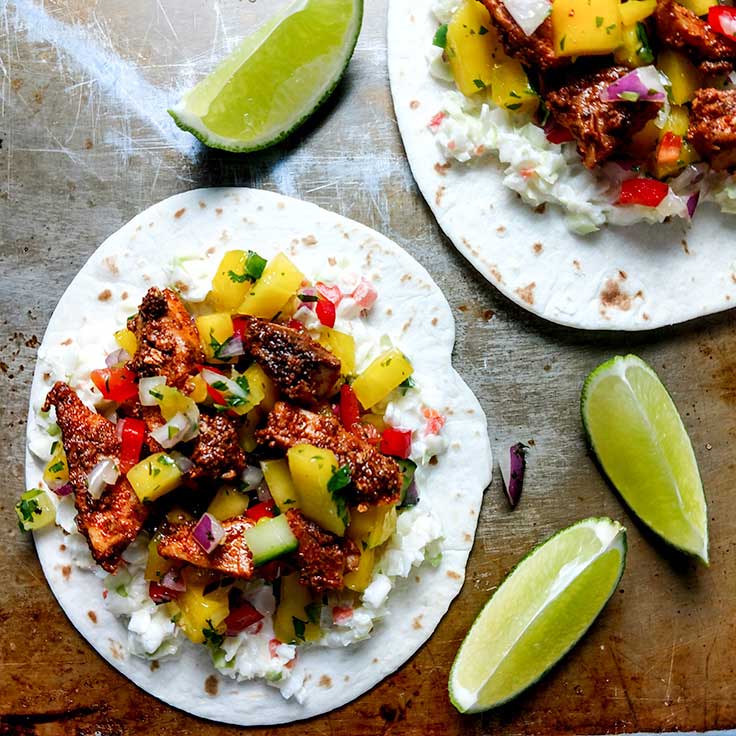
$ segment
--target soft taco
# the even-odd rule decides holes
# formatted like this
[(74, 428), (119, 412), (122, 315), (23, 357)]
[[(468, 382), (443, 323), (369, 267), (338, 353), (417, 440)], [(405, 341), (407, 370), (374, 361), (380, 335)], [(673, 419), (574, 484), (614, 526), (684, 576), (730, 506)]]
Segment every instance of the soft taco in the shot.
[(447, 236), (486, 278), (517, 304), (549, 320), (579, 328), (641, 330), (674, 323), (730, 308), (736, 295), (736, 267), (725, 241), (736, 212), (736, 46), (731, 29), (736, 27), (736, 9), (706, 0), (613, 0), (591, 3), (586, 0), (391, 0), (389, 11), (389, 69), (397, 118), (414, 177)]
[(53, 314), (39, 352), (30, 401), (26, 491), (16, 507), (21, 528), (33, 530), (40, 561), (51, 588), (73, 624), (106, 660), (151, 695), (197, 716), (240, 725), (274, 724), (319, 715), (358, 697), (406, 661), (431, 634), (462, 585), (484, 489), (490, 481), (491, 459), (485, 418), (479, 404), (451, 366), (454, 326), (449, 306), (425, 270), (395, 244), (366, 227), (306, 203), (262, 191), (208, 188), (177, 195), (141, 213), (102, 244), (74, 279)]

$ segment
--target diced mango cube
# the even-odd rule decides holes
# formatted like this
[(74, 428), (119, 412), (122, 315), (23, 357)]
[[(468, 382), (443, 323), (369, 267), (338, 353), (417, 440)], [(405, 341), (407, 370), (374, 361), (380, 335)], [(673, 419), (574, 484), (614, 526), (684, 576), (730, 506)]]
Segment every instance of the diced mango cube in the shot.
[(300, 584), (298, 580), (298, 572), (281, 578), (281, 589), (279, 603), (273, 618), (274, 634), (279, 641), (286, 643), (299, 643), (318, 639), (321, 634), (319, 624), (320, 604), (314, 600), (311, 593), (307, 587)]
[(54, 523), (56, 516), (56, 510), (53, 502), (47, 493), (41, 489), (30, 489), (22, 494), (19, 501), (15, 506), (15, 510), (21, 530), (26, 531), (39, 529)]
[(253, 403), (267, 411), (271, 411), (278, 399), (279, 392), (275, 384), (271, 379), (258, 364), (254, 363), (246, 370), (245, 374), (248, 379), (250, 389), (253, 395), (262, 397)]
[(255, 438), (255, 432), (262, 418), (262, 412), (258, 406), (247, 414), (243, 423), (238, 431), (239, 444), (244, 451), (248, 453), (253, 452), (257, 446), (257, 442)]
[(219, 521), (240, 516), (246, 511), (249, 505), (249, 496), (242, 492), (231, 486), (223, 485), (218, 490), (206, 510)]
[(137, 350), (137, 339), (135, 335), (131, 330), (124, 328), (114, 333), (115, 340), (120, 347), (133, 357)]
[(206, 632), (219, 632), (225, 619), (229, 613), (228, 595), (229, 587), (219, 587), (205, 595), (204, 590), (210, 582), (214, 581), (216, 577), (204, 570), (199, 570), (195, 568), (185, 568), (183, 574), (187, 589), (177, 597), (177, 603), (181, 613), (178, 624), (188, 638), (195, 643), (203, 643), (206, 639)]
[(372, 549), (381, 545), (393, 535), (396, 529), (397, 519), (397, 511), (395, 505), (378, 505), (370, 507), (365, 511), (352, 510), (351, 515), (351, 521), (346, 533), (351, 539), (365, 543), (366, 548)]
[(702, 85), (701, 74), (688, 57), (676, 51), (669, 49), (665, 49), (658, 56), (657, 65), (660, 71), (666, 75), (670, 81), (671, 85), (669, 92), (671, 102), (675, 105), (683, 105), (693, 100), (696, 92)]
[(231, 314), (227, 313), (216, 313), (197, 317), (195, 321), (199, 334), (202, 347), (207, 359), (211, 360), (215, 360), (219, 359), (219, 352), (224, 344), (232, 337), (234, 333)]
[(352, 383), (352, 387), (359, 401), (364, 409), (369, 409), (384, 399), (389, 393), (395, 389), (413, 373), (413, 366), (399, 349), (392, 348), (377, 357)]
[(208, 296), (207, 301), (218, 311), (234, 312), (242, 302), (252, 282), (245, 276), (245, 268), (247, 253), (242, 250), (233, 250), (225, 253), (212, 280), (212, 289)]
[(196, 403), (203, 403), (208, 398), (207, 384), (200, 374), (188, 377), (185, 386), (185, 391), (189, 397), (191, 399)]
[(260, 278), (254, 283), (249, 283), (249, 287), (244, 298), (237, 311), (241, 313), (269, 319), (273, 318), (284, 309), (287, 302), (293, 298), (305, 277), (297, 268), (282, 252), (268, 262)]
[(375, 563), (375, 549), (371, 548), (365, 548), (361, 553), (358, 568), (344, 576), (344, 583), (345, 587), (356, 592), (361, 592), (365, 591), (371, 581)]
[(159, 452), (149, 456), (140, 462), (128, 471), (127, 478), (141, 502), (153, 501), (175, 489), (181, 484), (182, 474), (175, 462), (170, 456), (163, 452)]
[(622, 44), (621, 18), (618, 0), (556, 0), (552, 5), (553, 42), (555, 54), (561, 57), (569, 56), (610, 54)]
[(145, 580), (150, 581), (161, 582), (166, 573), (177, 567), (179, 563), (162, 557), (158, 552), (158, 546), (160, 539), (160, 535), (154, 535), (148, 545), (148, 556), (144, 576)]
[(633, 26), (638, 23), (641, 22), (654, 13), (656, 6), (656, 0), (627, 0), (626, 2), (620, 3), (619, 10), (622, 22), (626, 26)]
[(341, 366), (340, 372), (342, 376), (346, 376), (353, 375), (355, 371), (355, 341), (352, 336), (330, 328), (322, 327), (319, 333), (318, 342), (340, 360)]
[(68, 465), (63, 445), (60, 440), (55, 440), (52, 446), (52, 455), (45, 467), (43, 473), (43, 479), (49, 488), (54, 489), (64, 485), (69, 482), (69, 476)]
[(272, 497), (281, 513), (285, 513), (289, 508), (297, 508), (299, 504), (298, 493), (291, 476), (288, 461), (284, 459), (261, 461), (261, 468), (267, 485)]
[(707, 15), (709, 11), (709, 8), (719, 4), (716, 0), (678, 0), (678, 2), (699, 16)]

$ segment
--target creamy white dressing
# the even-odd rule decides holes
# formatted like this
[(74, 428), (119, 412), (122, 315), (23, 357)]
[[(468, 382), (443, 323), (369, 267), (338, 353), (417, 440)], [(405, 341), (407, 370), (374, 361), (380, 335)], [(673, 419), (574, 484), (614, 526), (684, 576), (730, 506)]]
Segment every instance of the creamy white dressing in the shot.
[[(213, 666), (223, 675), (239, 680), (261, 679), (278, 688), (283, 696), (303, 702), (305, 695), (303, 675), (295, 674), (294, 661), (299, 651), (310, 646), (342, 648), (368, 638), (377, 622), (386, 615), (386, 600), (397, 582), (426, 561), (438, 563), (443, 530), (440, 521), (420, 504), (399, 513), (397, 529), (378, 557), (372, 580), (354, 609), (354, 599), (346, 593), (331, 593), (321, 613), (321, 639), (298, 647), (284, 643), (273, 649), (273, 615), (276, 605), (271, 587), (262, 582), (240, 583), (245, 597), (265, 618), (234, 637), (226, 637), (219, 651), (212, 651)], [(148, 595), (148, 583), (144, 577), (148, 539), (144, 532), (123, 554), (126, 564), (114, 576), (106, 573), (94, 563), (85, 539), (76, 529), (73, 495), (61, 499), (47, 491), (56, 506), (56, 523), (67, 533), (66, 542), (74, 564), (103, 578), (107, 593), (103, 605), (126, 624), (128, 652), (150, 660), (174, 656), (187, 641), (170, 617), (166, 606), (156, 606)], [(52, 346), (38, 357), (44, 369), (76, 390), (85, 404), (103, 413), (110, 410), (88, 378), (91, 370), (99, 367), (100, 345), (103, 341), (106, 354), (117, 348), (113, 336), (102, 336), (91, 321), (75, 338), (75, 345)], [(381, 404), (388, 424), (413, 431), (412, 458), (418, 465), (417, 479), (424, 478), (430, 458), (445, 451), (448, 442), (440, 432), (428, 432), (425, 412), (432, 408), (424, 398), (439, 395), (439, 388), (420, 385), (410, 389), (397, 389)], [(360, 372), (378, 355), (392, 346), (401, 347), (400, 337), (383, 334), (374, 328), (354, 300), (346, 296), (337, 307), (335, 329), (353, 336), (356, 344), (356, 372)], [(205, 299), (216, 263), (210, 257), (180, 257), (166, 269), (171, 286), (178, 287), (193, 306)], [(53, 414), (43, 415), (36, 406), (36, 424), (31, 434), (30, 451), (45, 463), (51, 457), (51, 443), (59, 437)], [(341, 259), (313, 274), (313, 280), (338, 285), (344, 293), (351, 293), (361, 278), (348, 259)], [(298, 316), (315, 338), (320, 324), (312, 310), (301, 309)], [(333, 620), (333, 609), (353, 608), (352, 614)], [(121, 325), (134, 308), (121, 316)]]
[[(481, 92), (471, 98), (466, 97), (456, 89), (449, 65), (442, 60), (443, 50), (433, 46), (431, 37), (427, 42), (427, 61), (430, 74), (448, 89), (443, 93), (441, 107), (431, 114), (440, 114), (431, 128), (438, 146), (446, 161), (452, 160), (471, 166), (482, 166), (497, 161), (504, 165), (504, 185), (518, 193), (526, 204), (533, 208), (546, 204), (558, 205), (564, 212), (569, 229), (578, 234), (589, 234), (605, 224), (626, 225), (642, 222), (659, 223), (671, 217), (689, 219), (687, 201), (693, 190), (689, 184), (680, 186), (678, 180), (670, 181), (670, 193), (657, 208), (615, 205), (620, 192), (621, 174), (604, 167), (591, 172), (583, 165), (574, 143), (553, 144), (548, 141), (543, 131), (526, 116), (499, 108)], [(700, 202), (713, 201), (723, 212), (736, 213), (736, 175), (727, 176), (710, 171), (700, 185)], [(431, 10), (439, 23), (448, 23), (460, 4), (457, 0), (435, 0)]]

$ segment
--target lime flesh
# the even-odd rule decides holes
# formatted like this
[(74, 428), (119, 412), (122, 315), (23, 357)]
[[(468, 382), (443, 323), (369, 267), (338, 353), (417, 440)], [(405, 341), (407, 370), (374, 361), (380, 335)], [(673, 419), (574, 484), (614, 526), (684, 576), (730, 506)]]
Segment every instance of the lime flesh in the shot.
[(583, 422), (591, 445), (604, 471), (624, 500), (639, 519), (669, 544), (708, 563), (707, 507), (697, 463), (691, 442), (673, 401), (654, 371), (638, 357), (630, 355), (612, 359), (591, 373), (584, 385), (581, 405)]
[(280, 141), (303, 123), (331, 94), (348, 64), (356, 44), (362, 22), (363, 0), (295, 0), (243, 41), (212, 73), (184, 95), (180, 102), (169, 111), (179, 127), (192, 133), (208, 146), (242, 152), (261, 149)]
[(487, 710), (510, 700), (541, 678), (586, 632), (615, 590), (623, 572), (626, 554), (626, 533), (621, 524), (606, 518), (590, 518), (563, 530), (532, 551), (503, 582), (479, 614), (461, 646), (450, 673), (449, 685), (450, 699), (460, 712), (477, 712)]

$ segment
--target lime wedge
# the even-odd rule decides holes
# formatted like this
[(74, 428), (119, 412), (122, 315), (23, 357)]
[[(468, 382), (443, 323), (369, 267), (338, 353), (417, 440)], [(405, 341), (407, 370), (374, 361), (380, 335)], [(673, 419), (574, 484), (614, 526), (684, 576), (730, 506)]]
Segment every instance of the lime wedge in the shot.
[(581, 406), (583, 423), (590, 443), (605, 473), (636, 516), (653, 531), (671, 545), (708, 563), (708, 535), (706, 502), (693, 448), (682, 421), (670, 396), (654, 371), (637, 356), (615, 357), (590, 373), (583, 388)]
[(449, 690), (451, 701), (460, 712), (479, 712), (498, 706), (514, 697), (541, 678), (555, 663), (561, 659), (589, 628), (615, 590), (623, 572), (626, 554), (626, 531), (619, 523), (607, 518), (591, 518), (579, 522), (561, 531), (533, 550), (507, 577), (482, 610), (462, 643), (450, 673)]
[(208, 76), (187, 93), (169, 112), (179, 127), (192, 133), (208, 146), (241, 152), (257, 150), (277, 143), (302, 124), (331, 94), (348, 64), (356, 44), (362, 22), (363, 0), (295, 0), (248, 37)]

